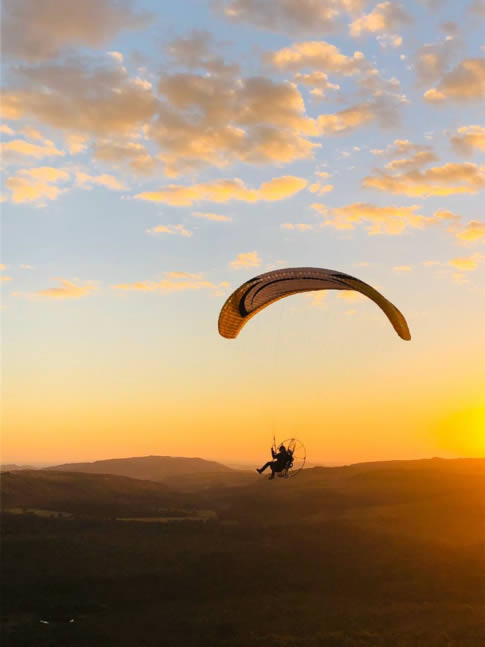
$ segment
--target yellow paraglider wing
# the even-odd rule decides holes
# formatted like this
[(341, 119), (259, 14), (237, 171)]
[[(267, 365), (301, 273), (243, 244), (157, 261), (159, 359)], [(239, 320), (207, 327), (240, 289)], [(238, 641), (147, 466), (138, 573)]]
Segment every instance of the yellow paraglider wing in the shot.
[(278, 300), (297, 293), (329, 289), (346, 290), (354, 290), (366, 296), (376, 303), (386, 315), (399, 336), (403, 339), (410, 341), (411, 337), (407, 323), (401, 312), (379, 292), (364, 282), (354, 277), (337, 271), (319, 268), (303, 268), (282, 269), (269, 272), (256, 276), (243, 284), (228, 298), (221, 310), (218, 325), (219, 333), (226, 338), (236, 338), (240, 331), (247, 322), (260, 311)]

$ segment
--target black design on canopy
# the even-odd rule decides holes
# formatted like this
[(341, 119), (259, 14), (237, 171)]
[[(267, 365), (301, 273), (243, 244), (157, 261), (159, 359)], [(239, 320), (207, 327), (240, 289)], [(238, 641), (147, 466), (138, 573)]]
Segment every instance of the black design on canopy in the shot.
[(337, 271), (319, 268), (310, 268), (302, 267), (276, 270), (262, 274), (251, 279), (239, 287), (227, 300), (220, 312), (218, 325), (219, 333), (226, 338), (236, 338), (240, 331), (249, 319), (266, 307), (278, 300), (297, 293), (329, 289), (357, 291), (374, 301), (386, 315), (399, 336), (405, 340), (410, 340), (411, 337), (407, 323), (401, 312), (379, 292), (364, 282), (354, 277)]

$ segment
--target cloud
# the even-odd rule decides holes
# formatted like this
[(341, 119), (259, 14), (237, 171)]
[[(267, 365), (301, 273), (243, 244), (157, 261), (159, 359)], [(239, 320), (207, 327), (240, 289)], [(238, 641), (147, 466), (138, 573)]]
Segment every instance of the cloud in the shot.
[(328, 291), (324, 290), (321, 290), (308, 293), (304, 293), (305, 297), (310, 301), (310, 307), (315, 308), (321, 308), (326, 309), (327, 304), (325, 303), (327, 299), (328, 295)]
[(375, 120), (378, 116), (375, 105), (368, 103), (363, 103), (332, 114), (322, 114), (317, 117), (317, 121), (318, 129), (321, 135), (330, 135), (343, 134), (369, 123)]
[(471, 221), (461, 228), (454, 230), (457, 239), (467, 242), (477, 242), (481, 240), (485, 243), (485, 222), (475, 221)]
[(467, 9), (471, 12), (470, 13), (475, 15), (476, 16), (485, 16), (485, 1), (483, 0), (473, 0)]
[(106, 54), (115, 60), (119, 63), (123, 63), (124, 59), (123, 55), (121, 52), (117, 51), (110, 51)]
[(191, 216), (198, 218), (205, 219), (210, 221), (223, 222), (232, 222), (232, 217), (224, 215), (207, 212), (192, 212)]
[(382, 49), (386, 49), (389, 47), (397, 48), (401, 46), (403, 41), (402, 36), (395, 34), (383, 34), (377, 36), (377, 40)]
[(360, 17), (351, 23), (350, 28), (350, 34), (353, 36), (359, 36), (363, 33), (367, 32), (371, 33), (388, 32), (392, 32), (399, 27), (403, 25), (408, 25), (412, 23), (412, 19), (402, 6), (394, 2), (387, 1), (378, 4), (370, 13)]
[(313, 97), (324, 98), (325, 96), (325, 92), (329, 90), (334, 91), (341, 89), (339, 85), (330, 82), (326, 73), (316, 70), (307, 74), (297, 73), (294, 78), (295, 82), (304, 85), (312, 87), (311, 93)]
[(64, 49), (78, 46), (101, 47), (123, 30), (137, 30), (146, 26), (150, 19), (149, 14), (136, 14), (131, 7), (131, 2), (124, 0), (120, 2), (113, 0), (63, 0), (61, 11), (56, 0), (4, 0), (2, 10), (2, 52), (9, 57), (33, 61), (39, 61), (55, 57)]
[(124, 163), (128, 163), (129, 167), (136, 173), (143, 175), (150, 175), (155, 169), (158, 162), (147, 150), (143, 145), (138, 142), (119, 140), (98, 140), (95, 145), (93, 153), (94, 158), (102, 161), (109, 162), (117, 166)]
[(388, 172), (378, 171), (376, 175), (364, 177), (363, 186), (367, 188), (373, 188), (392, 193), (424, 198), (431, 196), (444, 196), (463, 193), (473, 194), (485, 187), (485, 167), (480, 167), (472, 163), (457, 164), (453, 163), (448, 163), (441, 166), (429, 168), (423, 171), (419, 170), (414, 170), (399, 174), (392, 175)]
[(245, 22), (256, 26), (260, 28), (292, 34), (296, 33), (322, 33), (334, 31), (338, 26), (340, 17), (346, 13), (354, 13), (362, 9), (367, 0), (327, 0), (323, 2), (317, 2), (313, 0), (213, 0), (213, 5), (229, 19), (235, 22)]
[(16, 139), (8, 142), (2, 142), (0, 145), (0, 151), (7, 159), (13, 156), (24, 156), (33, 157), (38, 159), (46, 157), (59, 156), (65, 156), (64, 152), (57, 149), (52, 142), (47, 142), (42, 146), (37, 145), (20, 139)]
[(410, 266), (404, 265), (400, 265), (402, 266), (395, 266), (392, 268), (394, 272), (402, 273), (411, 272), (413, 268)]
[(201, 68), (206, 69), (209, 73), (221, 76), (223, 75), (234, 76), (239, 74), (239, 64), (225, 64), (223, 58), (215, 54), (212, 50), (214, 44), (212, 36), (209, 32), (202, 30), (194, 29), (188, 37), (178, 37), (169, 43), (168, 48), (169, 53), (177, 63), (191, 69)]
[(93, 185), (103, 186), (104, 187), (113, 190), (122, 190), (125, 188), (114, 176), (107, 174), (103, 174), (96, 176), (92, 176), (82, 171), (77, 170), (76, 173), (76, 184), (82, 188), (91, 189)]
[(81, 282), (77, 281), (75, 282), (68, 279), (56, 279), (59, 284), (58, 286), (45, 289), (30, 294), (18, 293), (12, 293), (16, 296), (25, 296), (32, 298), (63, 299), (77, 299), (88, 295), (96, 291), (97, 287), (95, 283), (91, 281)]
[(91, 59), (72, 56), (64, 61), (39, 64), (35, 66), (19, 65), (11, 70), (13, 89), (4, 92), (2, 99), (2, 110), (6, 118), (15, 119), (30, 116), (44, 124), (64, 131), (65, 135), (89, 135), (105, 138), (112, 136), (138, 136), (138, 128), (152, 118), (156, 112), (159, 103), (151, 90), (130, 77), (124, 68), (105, 59), (99, 64)]
[(181, 224), (176, 225), (172, 224), (170, 225), (159, 225), (147, 230), (146, 229), (147, 233), (156, 234), (164, 233), (174, 235), (179, 235), (185, 237), (192, 237), (192, 232), (188, 230)]
[(12, 277), (5, 275), (1, 275), (0, 278), (0, 282), (7, 282), (12, 280)]
[(485, 258), (485, 256), (478, 253), (476, 253), (471, 256), (467, 257), (457, 257), (451, 260), (450, 260), (448, 264), (462, 271), (473, 271), (477, 269), (479, 265)]
[(346, 301), (355, 302), (364, 301), (365, 297), (360, 293), (356, 291), (352, 290), (343, 290), (337, 292), (337, 298)]
[(303, 136), (318, 134), (314, 120), (306, 117), (304, 101), (296, 85), (287, 82), (279, 83), (263, 77), (252, 77), (243, 79), (191, 74), (176, 74), (161, 78), (159, 88), (165, 100), (159, 112), (159, 118), (148, 128), (148, 136), (159, 146), (166, 173), (172, 176), (197, 169), (207, 165), (222, 167), (237, 161), (260, 164), (273, 163), (286, 163), (298, 159), (310, 157), (315, 145)]
[(179, 185), (170, 185), (166, 188), (156, 192), (144, 192), (136, 195), (135, 198), (150, 201), (161, 202), (175, 206), (191, 206), (194, 202), (205, 201), (223, 203), (232, 200), (237, 200), (246, 202), (269, 201), (276, 201), (288, 198), (305, 188), (307, 181), (302, 178), (290, 176), (275, 178), (261, 185), (259, 189), (248, 189), (242, 180), (238, 179), (219, 180), (187, 186)]
[(77, 154), (84, 151), (87, 147), (89, 139), (87, 136), (78, 134), (70, 134), (65, 137), (67, 147), (71, 155)]
[(450, 72), (444, 76), (436, 88), (431, 88), (424, 94), (424, 98), (427, 102), (434, 103), (443, 103), (447, 101), (464, 102), (470, 102), (485, 98), (485, 58), (469, 58), (464, 60)]
[(157, 281), (139, 281), (131, 283), (124, 283), (111, 286), (114, 289), (125, 291), (158, 292), (165, 293), (171, 293), (195, 290), (208, 290), (215, 294), (220, 294), (229, 287), (228, 282), (223, 282), (216, 284), (203, 278), (203, 274), (194, 274), (182, 272), (167, 272), (164, 279)]
[(407, 207), (389, 206), (385, 207), (373, 205), (368, 203), (354, 203), (347, 206), (331, 209), (331, 215), (325, 214), (325, 219), (323, 225), (343, 230), (354, 229), (357, 224), (365, 224), (369, 235), (383, 234), (392, 235), (398, 235), (408, 228), (422, 229), (428, 222), (426, 218), (416, 212), (419, 208), (418, 204)]
[(264, 57), (265, 62), (281, 70), (297, 71), (306, 68), (314, 69), (321, 73), (349, 76), (359, 74), (370, 67), (362, 52), (355, 51), (352, 57), (344, 56), (336, 46), (323, 41), (307, 41), (297, 43), (273, 53), (267, 53)]
[(452, 38), (447, 38), (437, 43), (424, 45), (416, 52), (415, 59), (415, 66), (418, 82), (421, 85), (431, 83), (442, 77), (445, 73), (451, 59), (455, 54), (457, 50), (457, 41)]
[(448, 210), (442, 209), (435, 211), (432, 217), (433, 220), (438, 223), (440, 222), (455, 223), (461, 220), (461, 216), (457, 215), (452, 212)]
[(207, 165), (222, 167), (237, 161), (256, 164), (279, 163), (288, 163), (294, 160), (311, 157), (315, 145), (304, 136), (319, 135), (315, 122), (306, 116), (304, 101), (296, 85), (287, 82), (279, 83), (263, 77), (252, 77), (244, 79), (192, 74), (175, 74), (161, 78), (159, 89), (164, 98), (157, 120), (148, 127), (147, 135), (158, 145), (166, 174), (173, 176), (198, 169)]
[[(395, 86), (370, 73), (359, 81), (361, 93), (372, 97), (334, 114), (324, 114), (312, 119), (307, 114), (303, 97), (295, 83), (274, 81), (260, 76), (241, 78), (237, 75), (213, 73), (183, 73), (163, 74), (158, 84), (158, 93), (151, 85), (134, 78), (111, 57), (103, 57), (102, 61), (72, 55), (64, 60), (31, 66), (19, 65), (12, 69), (12, 86), (3, 94), (2, 109), (8, 119), (30, 117), (47, 126), (60, 130), (72, 154), (85, 150), (91, 138), (95, 143), (93, 152), (94, 158), (115, 165), (127, 164), (134, 173), (149, 174), (160, 164), (168, 176), (172, 177), (210, 167), (223, 168), (234, 163), (279, 165), (310, 158), (321, 144), (311, 140), (322, 135), (343, 134), (376, 120), (385, 125), (391, 122), (389, 100)], [(337, 65), (339, 52), (326, 43), (329, 64)], [(351, 58), (340, 55), (349, 65), (339, 62), (340, 68), (351, 70)], [(320, 91), (333, 85), (320, 76)], [(356, 65), (361, 61), (355, 53)]]
[(0, 133), (6, 134), (9, 135), (14, 135), (15, 133), (15, 131), (7, 125), (5, 124), (0, 124)]
[(330, 192), (334, 189), (334, 185), (330, 184), (326, 184), (324, 185), (320, 183), (316, 182), (318, 183), (314, 183), (308, 187), (310, 192), (319, 195)]
[(41, 205), (45, 204), (45, 200), (56, 200), (64, 190), (55, 184), (69, 180), (70, 176), (69, 172), (65, 170), (52, 167), (37, 167), (39, 168), (23, 169), (19, 170), (16, 175), (8, 178), (5, 185), (11, 190), (11, 201), (15, 203), (37, 203)]
[(296, 230), (302, 232), (309, 231), (315, 228), (313, 224), (305, 223), (284, 223), (279, 226), (283, 229), (290, 230)]
[(478, 125), (471, 125), (458, 128), (455, 135), (451, 136), (451, 144), (456, 153), (465, 156), (471, 155), (477, 150), (485, 152), (485, 128)]
[(229, 265), (234, 269), (238, 269), (250, 267), (259, 267), (262, 262), (256, 250), (252, 252), (244, 253), (240, 253)]
[(390, 171), (403, 170), (413, 170), (418, 169), (432, 162), (437, 161), (437, 156), (430, 150), (421, 150), (414, 153), (410, 158), (406, 158), (393, 160), (387, 164), (385, 168), (392, 170)]
[(392, 171), (407, 170), (416, 170), (438, 159), (430, 146), (426, 145), (415, 144), (406, 139), (395, 139), (393, 144), (384, 149), (372, 149), (371, 153), (375, 155), (382, 155), (392, 160), (384, 167)]

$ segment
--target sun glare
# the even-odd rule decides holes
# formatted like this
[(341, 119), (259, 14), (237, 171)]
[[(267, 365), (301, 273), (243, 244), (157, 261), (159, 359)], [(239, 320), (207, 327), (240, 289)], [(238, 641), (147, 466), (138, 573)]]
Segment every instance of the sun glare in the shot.
[(469, 407), (448, 414), (441, 418), (436, 425), (436, 434), (438, 438), (439, 446), (446, 450), (461, 455), (485, 456), (485, 405)]

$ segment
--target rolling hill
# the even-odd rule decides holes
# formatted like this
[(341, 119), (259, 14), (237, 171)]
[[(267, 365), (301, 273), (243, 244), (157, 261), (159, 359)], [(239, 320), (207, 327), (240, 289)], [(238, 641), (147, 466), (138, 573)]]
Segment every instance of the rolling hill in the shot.
[(0, 475), (2, 498), (2, 509), (6, 511), (18, 508), (32, 510), (37, 509), (92, 516), (111, 517), (126, 514), (151, 515), (165, 509), (193, 508), (193, 502), (179, 494), (170, 490), (165, 484), (115, 475), (78, 473), (42, 470), (6, 472)]
[(153, 481), (162, 481), (166, 479), (188, 474), (215, 473), (229, 473), (236, 471), (219, 463), (198, 458), (193, 458), (162, 456), (146, 456), (144, 457), (137, 457), (109, 459), (83, 463), (70, 463), (48, 467), (48, 471), (77, 472), (99, 474), (109, 474)]

